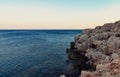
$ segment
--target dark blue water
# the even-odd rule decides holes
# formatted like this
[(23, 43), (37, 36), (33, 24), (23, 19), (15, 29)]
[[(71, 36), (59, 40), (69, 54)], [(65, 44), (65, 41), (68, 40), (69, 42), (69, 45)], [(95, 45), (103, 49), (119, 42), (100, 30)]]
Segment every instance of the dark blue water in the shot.
[(66, 48), (68, 48), (71, 41), (73, 41), (75, 35), (80, 33), (82, 31), (78, 30), (0, 30), (0, 77), (58, 77), (62, 74), (64, 74), (67, 76), (71, 77), (75, 74), (74, 69), (72, 66), (72, 64), (66, 62), (67, 60)]

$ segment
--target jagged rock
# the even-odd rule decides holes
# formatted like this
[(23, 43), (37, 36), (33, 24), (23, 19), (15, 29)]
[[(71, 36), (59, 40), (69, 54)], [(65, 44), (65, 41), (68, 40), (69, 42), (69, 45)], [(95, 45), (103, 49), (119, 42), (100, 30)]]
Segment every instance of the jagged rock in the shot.
[[(100, 63), (96, 65), (96, 70), (91, 72), (87, 71), (82, 71), (80, 77), (120, 77), (120, 58), (118, 54), (114, 53), (112, 55), (107, 57), (106, 60), (107, 58), (107, 62), (105, 63)], [(112, 60), (109, 59), (113, 58), (112, 59)]]
[(119, 59), (119, 55), (115, 53), (114, 52), (111, 56), (113, 60)]
[(80, 77), (96, 77), (92, 72), (84, 71), (83, 72), (82, 70), (81, 75)]
[[(111, 70), (107, 67), (114, 68), (116, 66), (120, 66), (120, 63), (118, 63), (120, 59), (119, 60), (120, 56), (120, 21), (118, 21), (114, 23), (109, 23), (105, 24), (102, 26), (98, 26), (94, 29), (88, 29), (82, 30), (84, 31), (80, 34), (75, 36), (75, 38), (74, 45), (70, 48), (68, 53), (69, 57), (70, 57), (74, 60), (75, 59), (83, 61), (85, 61), (81, 59), (84, 59), (86, 57), (88, 60), (83, 64), (88, 64), (94, 68), (97, 68), (95, 69), (97, 70), (92, 72), (93, 73), (97, 76), (93, 76), (96, 77), (112, 77), (119, 75), (120, 75), (120, 72), (118, 72), (119, 70), (117, 68), (113, 70), (113, 69)], [(80, 77), (92, 77), (91, 72), (90, 72), (86, 72), (89, 74), (90, 73), (90, 76), (82, 75), (86, 73), (85, 71), (83, 72), (82, 73)], [(114, 61), (116, 61), (118, 65), (113, 64)]]

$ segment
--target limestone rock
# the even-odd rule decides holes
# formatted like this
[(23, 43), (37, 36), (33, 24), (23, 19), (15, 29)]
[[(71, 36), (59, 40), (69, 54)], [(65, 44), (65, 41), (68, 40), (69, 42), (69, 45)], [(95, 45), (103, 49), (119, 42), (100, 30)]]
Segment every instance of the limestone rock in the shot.
[(80, 77), (96, 77), (92, 72), (84, 71), (83, 72), (82, 70), (81, 75)]
[[(84, 32), (80, 33), (82, 34), (76, 35), (73, 48), (70, 48), (68, 53), (69, 57), (73, 58), (72, 59), (83, 61), (80, 63), (88, 64), (94, 68), (96, 68), (96, 71), (90, 72), (86, 71), (82, 71), (80, 77), (120, 77), (120, 62), (119, 64), (120, 60), (120, 21), (118, 21), (114, 23), (109, 23), (105, 24), (102, 26), (98, 26), (94, 29), (86, 29), (82, 31)], [(85, 62), (84, 59), (87, 58), (87, 59)]]

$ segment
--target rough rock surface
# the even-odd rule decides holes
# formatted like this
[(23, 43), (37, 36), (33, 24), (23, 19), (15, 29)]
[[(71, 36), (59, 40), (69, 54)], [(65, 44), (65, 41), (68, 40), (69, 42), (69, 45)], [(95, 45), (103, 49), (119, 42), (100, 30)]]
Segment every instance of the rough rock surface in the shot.
[(91, 67), (96, 70), (93, 71), (86, 69), (85, 70), (81, 72), (81, 76), (79, 77), (120, 77), (120, 21), (118, 21), (114, 23), (109, 23), (105, 24), (102, 26), (98, 26), (94, 29), (86, 29), (80, 34), (75, 36), (75, 41), (71, 43), (71, 45), (70, 49), (67, 49), (68, 55), (69, 58), (73, 60), (79, 60), (81, 63), (81, 65), (91, 66)]
[[(110, 56), (109, 60), (105, 61), (105, 63), (97, 64), (96, 69), (96, 70), (91, 72), (89, 71), (82, 71), (80, 76), (78, 77), (120, 77), (120, 59), (118, 55), (113, 53), (114, 54), (111, 54), (115, 56)], [(113, 61), (110, 60), (111, 58), (112, 60)]]

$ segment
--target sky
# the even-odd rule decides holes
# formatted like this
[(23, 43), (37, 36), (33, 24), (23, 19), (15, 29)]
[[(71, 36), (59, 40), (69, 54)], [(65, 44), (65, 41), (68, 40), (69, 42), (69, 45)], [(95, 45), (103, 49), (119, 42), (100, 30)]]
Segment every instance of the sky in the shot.
[(79, 29), (92, 28), (103, 25), (105, 23), (109, 23), (114, 22), (120, 20), (120, 0), (0, 0), (0, 29)]

